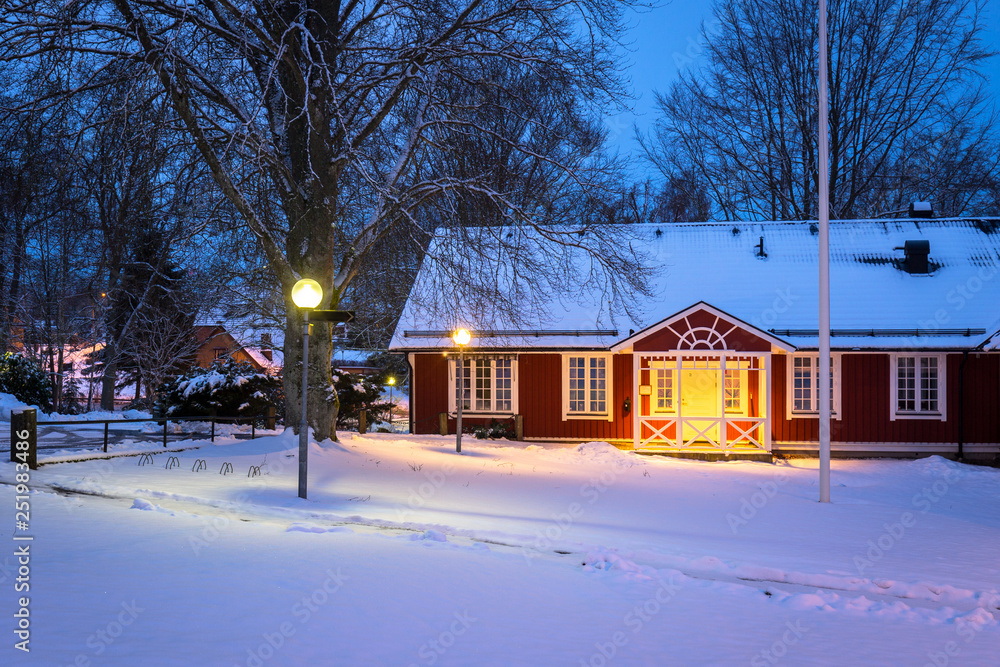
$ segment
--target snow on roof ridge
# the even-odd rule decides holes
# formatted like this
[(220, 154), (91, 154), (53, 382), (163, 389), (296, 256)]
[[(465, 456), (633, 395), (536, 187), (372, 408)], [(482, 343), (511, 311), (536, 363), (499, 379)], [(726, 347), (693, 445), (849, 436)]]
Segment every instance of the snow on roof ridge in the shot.
[[(817, 223), (818, 219), (801, 219), (799, 220), (733, 220), (727, 221), (715, 220), (711, 221), (665, 222), (651, 222), (635, 223), (628, 226), (653, 228), (698, 227), (726, 227), (746, 225), (765, 225), (798, 226)], [(1000, 216), (956, 216), (954, 217), (926, 218), (875, 218), (831, 219), (829, 223), (839, 225), (861, 223), (912, 223), (916, 225), (932, 225), (936, 223), (953, 222), (995, 221), (1000, 222)]]

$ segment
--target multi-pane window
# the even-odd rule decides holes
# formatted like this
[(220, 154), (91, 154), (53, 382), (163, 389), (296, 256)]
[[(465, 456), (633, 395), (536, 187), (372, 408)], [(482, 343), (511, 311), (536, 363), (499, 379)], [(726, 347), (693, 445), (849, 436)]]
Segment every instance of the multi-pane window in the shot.
[(459, 396), (463, 402), (463, 410), (487, 413), (512, 413), (514, 404), (514, 360), (510, 357), (480, 357), (464, 358), (460, 381), (457, 367), (459, 361), (453, 360), (454, 389), (453, 408), (457, 406)]
[[(454, 379), (455, 383), (455, 405), (457, 406), (458, 399), (462, 401), (462, 406), (463, 410), (471, 410), (472, 360), (466, 357), (461, 374), (456, 371)], [(455, 364), (457, 368), (458, 363), (456, 360)]]
[(607, 414), (608, 409), (607, 380), (607, 356), (570, 356), (568, 360), (568, 413), (573, 414)]
[(896, 360), (896, 412), (915, 414), (939, 414), (939, 361), (937, 356), (898, 356)]
[(569, 360), (569, 410), (572, 412), (586, 412), (586, 357), (571, 357)]
[(494, 411), (499, 412), (512, 412), (513, 372), (513, 361), (509, 358), (501, 358), (495, 360), (495, 376), (494, 385), (495, 389), (494, 406)]
[(792, 383), (793, 397), (793, 411), (804, 412), (814, 411), (819, 403), (815, 399), (815, 382), (817, 374), (813, 364), (814, 360), (812, 357), (793, 357), (793, 379)]
[(656, 403), (655, 412), (671, 412), (675, 411), (674, 398), (674, 373), (672, 369), (656, 369)]
[[(819, 379), (819, 361), (817, 356), (802, 356), (793, 356), (791, 360), (792, 367), (791, 378), (791, 403), (792, 411), (798, 413), (819, 413), (818, 391)], [(830, 392), (831, 412), (836, 413), (835, 379), (836, 375), (836, 357), (831, 357)]]
[(728, 411), (739, 411), (742, 407), (742, 395), (741, 372), (738, 370), (731, 370), (727, 369), (725, 372), (724, 385), (724, 392), (725, 409)]

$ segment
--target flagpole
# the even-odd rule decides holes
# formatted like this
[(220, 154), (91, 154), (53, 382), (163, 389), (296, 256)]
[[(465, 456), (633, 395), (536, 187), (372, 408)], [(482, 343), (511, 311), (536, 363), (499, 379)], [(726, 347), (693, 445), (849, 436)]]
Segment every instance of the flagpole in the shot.
[(819, 502), (830, 503), (830, 446), (831, 442), (830, 357), (830, 296), (829, 273), (829, 156), (828, 123), (828, 93), (827, 0), (819, 0), (819, 49), (818, 82), (819, 109), (818, 113), (819, 173), (818, 181), (819, 247), (819, 348), (818, 371), (819, 431)]

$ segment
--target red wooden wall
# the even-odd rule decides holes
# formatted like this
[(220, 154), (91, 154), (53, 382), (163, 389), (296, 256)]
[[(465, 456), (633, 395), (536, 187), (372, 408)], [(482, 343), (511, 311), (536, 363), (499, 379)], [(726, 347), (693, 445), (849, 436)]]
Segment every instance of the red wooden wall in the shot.
[[(947, 354), (946, 372), (947, 394), (947, 420), (903, 419), (891, 420), (890, 354), (845, 354), (841, 356), (841, 418), (831, 421), (831, 439), (835, 442), (881, 442), (954, 443), (958, 441), (959, 427), (958, 400), (959, 372), (962, 354)], [(965, 368), (964, 427), (966, 443), (1000, 443), (1000, 354), (969, 354)], [(773, 355), (773, 394), (772, 431), (774, 442), (818, 442), (818, 417), (786, 419), (786, 355)]]
[[(890, 358), (888, 354), (847, 354), (841, 356), (841, 419), (832, 421), (832, 440), (836, 442), (878, 442), (953, 443), (958, 441), (958, 382), (962, 353), (947, 354), (947, 421), (890, 419)], [(562, 420), (562, 377), (561, 356), (557, 353), (519, 354), (517, 387), (526, 438), (560, 438), (581, 440), (632, 440), (632, 413), (624, 414), (623, 404), (626, 396), (632, 397), (632, 355), (613, 354), (611, 397), (615, 420)], [(965, 443), (1000, 443), (1000, 353), (969, 354), (965, 369)], [(414, 433), (438, 433), (438, 413), (447, 411), (448, 374), (447, 358), (440, 353), (422, 353), (414, 356), (413, 405)], [(777, 442), (814, 442), (818, 440), (818, 418), (786, 418), (786, 355), (772, 355), (772, 441)], [(467, 424), (483, 424), (490, 419), (464, 417)], [(454, 420), (449, 421), (449, 431), (454, 433)]]
[[(610, 404), (615, 419), (610, 422), (605, 419), (586, 419), (562, 420), (562, 362), (560, 353), (518, 355), (517, 389), (520, 413), (523, 417), (525, 438), (558, 438), (586, 440), (623, 440), (632, 438), (632, 415), (623, 411), (624, 398), (632, 393), (632, 355), (614, 354), (610, 381)], [(447, 357), (437, 352), (414, 355), (413, 403), (411, 407), (414, 433), (438, 433), (438, 414), (448, 409), (448, 376)], [(489, 422), (491, 418), (477, 418), (463, 415), (463, 424), (480, 424)], [(454, 433), (456, 420), (449, 418), (449, 432)]]

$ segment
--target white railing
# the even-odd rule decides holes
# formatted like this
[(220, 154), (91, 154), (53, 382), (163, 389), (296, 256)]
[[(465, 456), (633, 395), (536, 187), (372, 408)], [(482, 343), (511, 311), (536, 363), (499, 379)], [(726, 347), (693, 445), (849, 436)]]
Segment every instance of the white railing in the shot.
[[(767, 417), (674, 417), (640, 416), (638, 422), (640, 441), (639, 448), (643, 449), (651, 445), (681, 449), (702, 448), (729, 450), (742, 446), (746, 446), (767, 451), (768, 447), (763, 435), (757, 429), (767, 429)], [(730, 427), (738, 433), (733, 439), (728, 438)], [(668, 437), (667, 432), (672, 427), (676, 428), (674, 437)], [(642, 437), (647, 429), (651, 434), (647, 437)]]

